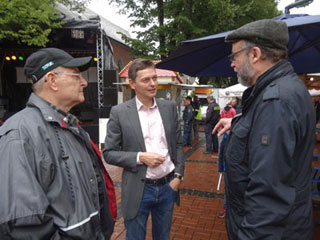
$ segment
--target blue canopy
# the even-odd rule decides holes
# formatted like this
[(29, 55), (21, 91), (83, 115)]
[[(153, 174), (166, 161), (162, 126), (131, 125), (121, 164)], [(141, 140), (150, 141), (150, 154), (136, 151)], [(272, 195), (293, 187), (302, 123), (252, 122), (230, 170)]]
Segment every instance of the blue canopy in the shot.
[[(182, 42), (178, 48), (163, 61), (157, 64), (157, 68), (167, 69), (177, 71), (192, 76), (235, 76), (235, 71), (230, 67), (230, 63), (227, 57), (231, 52), (231, 43), (224, 43), (224, 39), (231, 31), (225, 32)], [(320, 72), (320, 15), (313, 15), (299, 14), (291, 15), (287, 14), (274, 18), (286, 22), (289, 30), (289, 42), (288, 46), (289, 54), (289, 60), (292, 64), (296, 73), (313, 73)]]

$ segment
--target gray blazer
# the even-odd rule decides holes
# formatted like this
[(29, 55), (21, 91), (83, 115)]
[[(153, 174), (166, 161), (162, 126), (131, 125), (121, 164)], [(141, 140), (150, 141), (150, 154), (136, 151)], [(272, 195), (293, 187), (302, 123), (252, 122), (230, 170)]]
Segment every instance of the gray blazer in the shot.
[[(146, 165), (137, 165), (137, 156), (138, 152), (146, 152), (145, 144), (137, 110), (135, 97), (124, 103), (112, 107), (107, 127), (107, 134), (104, 147), (103, 156), (107, 163), (118, 166), (123, 167), (122, 182), (122, 212), (124, 219), (128, 220), (134, 218), (137, 214), (140, 204), (142, 198), (147, 167)], [(184, 175), (184, 154), (182, 146), (181, 134), (176, 105), (172, 102), (165, 100), (155, 99), (158, 106), (163, 123), (167, 142), (171, 159), (175, 165), (175, 172)]]

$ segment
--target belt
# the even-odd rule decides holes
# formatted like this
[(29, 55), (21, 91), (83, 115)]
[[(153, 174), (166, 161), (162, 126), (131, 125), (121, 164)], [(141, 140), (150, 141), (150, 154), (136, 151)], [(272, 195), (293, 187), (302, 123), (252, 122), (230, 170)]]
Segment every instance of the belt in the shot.
[(172, 172), (165, 176), (161, 178), (157, 179), (153, 179), (147, 178), (145, 179), (145, 183), (148, 184), (156, 186), (161, 186), (166, 184), (170, 182), (172, 179), (174, 175), (174, 171), (172, 171)]

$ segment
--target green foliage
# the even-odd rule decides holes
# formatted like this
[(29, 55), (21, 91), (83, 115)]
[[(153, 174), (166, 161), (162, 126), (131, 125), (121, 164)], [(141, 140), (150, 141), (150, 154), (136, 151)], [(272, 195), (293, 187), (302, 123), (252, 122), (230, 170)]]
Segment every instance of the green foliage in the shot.
[(137, 39), (133, 39), (123, 36), (125, 40), (133, 49), (133, 56), (138, 57), (150, 57), (156, 59), (167, 57), (182, 41), (234, 29), (246, 23), (260, 19), (274, 17), (281, 14), (277, 9), (277, 0), (261, 0), (257, 1), (251, 0), (107, 0), (117, 5), (121, 8), (120, 13), (127, 14), (132, 23), (130, 27), (138, 27), (142, 30), (137, 31)]
[(65, 5), (66, 6), (68, 6), (70, 10), (79, 12), (83, 12), (90, 1), (91, 0), (56, 0), (56, 2), (59, 2)]
[[(48, 41), (48, 37), (52, 30), (53, 29), (59, 28), (65, 23), (58, 20), (59, 14), (55, 8), (55, 3), (59, 1), (51, 0), (0, 0), (0, 41), (3, 40), (15, 41), (19, 44), (25, 44), (29, 46), (45, 46)], [(81, 10), (88, 1), (84, 0), (77, 1), (73, 0), (58, 0), (76, 10)]]

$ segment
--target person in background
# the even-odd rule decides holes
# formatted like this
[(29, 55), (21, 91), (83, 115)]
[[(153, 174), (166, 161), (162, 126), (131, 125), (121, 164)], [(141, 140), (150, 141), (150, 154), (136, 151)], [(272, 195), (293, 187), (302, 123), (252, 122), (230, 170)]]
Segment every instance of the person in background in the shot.
[(195, 134), (193, 134), (195, 138), (198, 138), (199, 136), (199, 120), (197, 120), (197, 118), (199, 111), (200, 107), (200, 103), (197, 96), (195, 95), (193, 98), (192, 105), (194, 113), (194, 117), (192, 125), (193, 125), (193, 133)]
[(316, 115), (316, 123), (318, 123), (320, 119), (320, 97), (316, 96), (317, 97), (313, 97), (314, 106), (314, 110)]
[(286, 60), (287, 56), (287, 45), (289, 40), (288, 27), (284, 21), (265, 19), (247, 24), (227, 35), (225, 40), (232, 43), (232, 53), (229, 57), (232, 67), (237, 73), (238, 81), (249, 88), (242, 95), (242, 114), (237, 115), (232, 119), (222, 118), (215, 127), (214, 131), (220, 129), (219, 136), (230, 129), (225, 154), (226, 164), (225, 181), (227, 202), (226, 225), (229, 239), (296, 239), (313, 240), (312, 196), (311, 189), (312, 170), (311, 166), (313, 153), (315, 132), (315, 116), (311, 96), (300, 78), (296, 75), (290, 62)]
[(205, 126), (206, 146), (206, 150), (203, 154), (210, 154), (213, 152), (218, 152), (219, 146), (217, 134), (212, 134), (212, 131), (217, 122), (219, 121), (220, 117), (220, 108), (218, 104), (216, 102), (214, 97), (210, 95), (207, 98), (208, 104), (209, 104), (207, 109), (205, 122)]
[(154, 62), (146, 59), (134, 59), (129, 69), (129, 84), (136, 93), (136, 97), (124, 103), (112, 107), (107, 127), (107, 133), (105, 141), (105, 148), (103, 154), (105, 160), (110, 164), (122, 167), (123, 169), (121, 188), (122, 194), (122, 212), (126, 229), (126, 240), (145, 240), (147, 222), (150, 212), (152, 219), (152, 240), (169, 240), (174, 204), (175, 200), (179, 204), (179, 186), (184, 176), (184, 155), (181, 138), (181, 133), (176, 103), (156, 98), (158, 82)]
[(88, 134), (79, 126), (76, 117), (69, 113), (72, 107), (85, 101), (83, 90), (88, 84), (80, 73), (89, 68), (92, 57), (74, 58), (64, 51), (56, 48), (44, 48), (30, 55), (26, 61), (24, 68), (26, 77), (32, 81), (33, 92), (30, 97), (25, 108), (5, 121), (0, 128), (0, 151), (1, 155), (0, 166), (0, 191), (4, 194), (0, 194), (0, 239), (92, 239), (103, 240), (110, 239), (116, 218), (116, 202), (113, 184), (103, 165), (99, 150), (90, 139)]
[[(218, 172), (222, 173), (225, 172), (225, 164), (224, 153), (225, 145), (227, 141), (228, 135), (228, 133), (224, 133), (220, 146), (219, 156), (218, 163)], [(233, 104), (234, 100), (233, 98), (231, 102), (230, 100), (221, 112), (221, 118), (231, 118), (231, 119), (236, 115), (236, 111), (233, 107), (232, 102)], [(224, 196), (224, 201), (223, 208), (219, 211), (217, 216), (220, 218), (224, 218), (226, 213), (226, 193)]]
[(185, 107), (183, 111), (184, 130), (183, 139), (183, 146), (192, 146), (192, 123), (194, 118), (193, 109), (190, 101), (191, 97), (186, 97), (184, 101), (184, 105)]
[(233, 97), (231, 101), (231, 104), (234, 109), (235, 109), (236, 113), (237, 114), (241, 113), (241, 107), (239, 105), (239, 99), (237, 97)]

